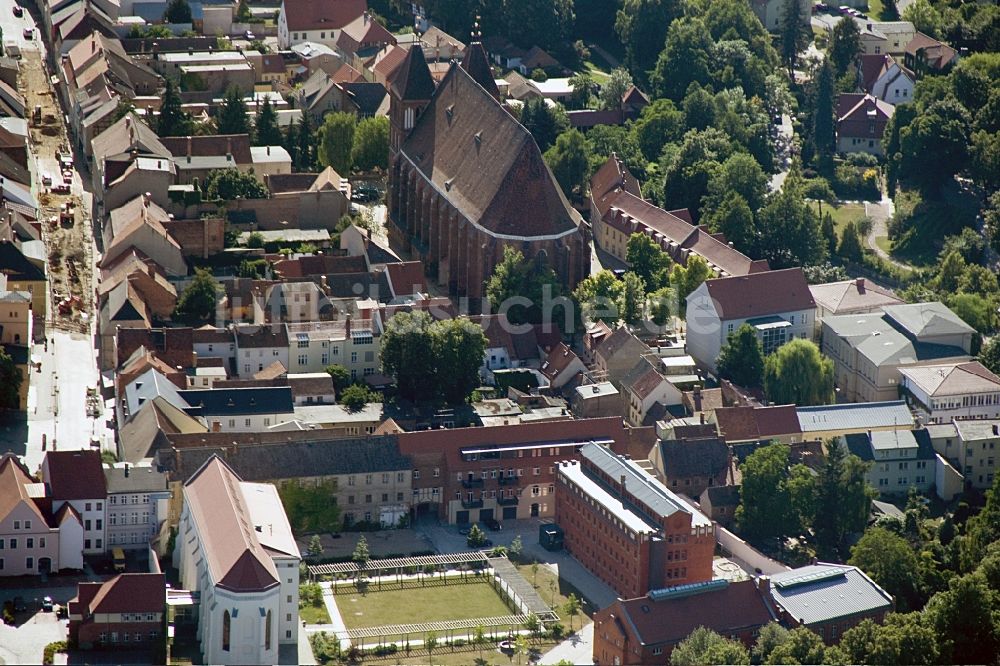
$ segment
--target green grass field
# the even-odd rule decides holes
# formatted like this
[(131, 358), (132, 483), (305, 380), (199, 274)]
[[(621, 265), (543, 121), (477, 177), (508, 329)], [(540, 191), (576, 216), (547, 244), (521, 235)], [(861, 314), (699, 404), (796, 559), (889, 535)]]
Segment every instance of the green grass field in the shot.
[(349, 594), (338, 594), (335, 598), (343, 620), (349, 629), (395, 624), (410, 624), (422, 622), (511, 615), (511, 611), (492, 587), (486, 582), (457, 583), (452, 584), (384, 591), (370, 590), (366, 596), (356, 592)]
[(309, 624), (330, 624), (330, 618), (326, 609), (325, 605), (316, 606), (308, 605), (300, 606), (299, 613), (300, 620), (307, 622)]
[[(862, 204), (851, 203), (838, 206), (832, 206), (828, 204), (822, 204), (822, 214), (830, 213), (834, 221), (836, 231), (839, 238), (844, 227), (847, 223), (852, 221), (857, 222), (865, 217), (865, 206)], [(818, 202), (813, 203), (815, 209), (819, 214), (820, 207)]]

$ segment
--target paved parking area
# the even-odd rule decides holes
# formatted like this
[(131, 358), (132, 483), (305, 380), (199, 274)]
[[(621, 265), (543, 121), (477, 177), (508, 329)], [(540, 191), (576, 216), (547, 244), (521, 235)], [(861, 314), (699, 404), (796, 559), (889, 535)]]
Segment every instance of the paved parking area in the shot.
[(41, 664), (44, 647), (50, 643), (66, 639), (68, 622), (57, 618), (55, 613), (47, 612), (28, 611), (30, 612), (18, 614), (14, 627), (0, 623), (0, 663), (9, 664)]

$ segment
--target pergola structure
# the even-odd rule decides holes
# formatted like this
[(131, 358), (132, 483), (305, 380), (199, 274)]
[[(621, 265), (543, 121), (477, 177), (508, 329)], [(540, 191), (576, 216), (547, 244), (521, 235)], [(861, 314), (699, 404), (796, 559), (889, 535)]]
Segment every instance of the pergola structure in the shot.
[(420, 574), (428, 567), (432, 567), (437, 571), (444, 571), (449, 568), (456, 568), (466, 565), (473, 569), (485, 568), (490, 560), (483, 551), (469, 551), (460, 553), (399, 558), (376, 559), (368, 560), (362, 567), (356, 562), (348, 562), (307, 566), (308, 576), (312, 582), (322, 578), (332, 578), (335, 592), (338, 579), (359, 578), (361, 574), (376, 578), (376, 584), (380, 585), (382, 577), (395, 576), (401, 585), (403, 575), (412, 570)]

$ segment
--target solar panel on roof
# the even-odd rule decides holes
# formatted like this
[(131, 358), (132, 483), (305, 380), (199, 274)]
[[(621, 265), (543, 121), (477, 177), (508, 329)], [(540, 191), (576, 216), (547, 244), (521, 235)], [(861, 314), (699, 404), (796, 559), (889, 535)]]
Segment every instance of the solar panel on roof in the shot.
[(820, 571), (784, 579), (773, 582), (776, 588), (783, 589), (805, 584), (828, 580), (840, 577), (846, 577), (847, 570), (843, 569), (827, 569), (829, 570)]

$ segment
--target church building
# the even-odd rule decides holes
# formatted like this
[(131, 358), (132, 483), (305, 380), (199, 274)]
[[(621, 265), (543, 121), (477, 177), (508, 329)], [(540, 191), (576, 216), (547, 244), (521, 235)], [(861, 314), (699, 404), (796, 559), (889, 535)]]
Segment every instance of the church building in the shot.
[(527, 259), (546, 262), (569, 290), (590, 273), (589, 227), (564, 196), (532, 136), (502, 104), (482, 43), (471, 43), (461, 64), (454, 63), (436, 88), (421, 48), (411, 48), (390, 84), (390, 116), (389, 231), (400, 244), (422, 259), (430, 275), (454, 295), (476, 299), (484, 296), (486, 281), (508, 245), (519, 249)]

